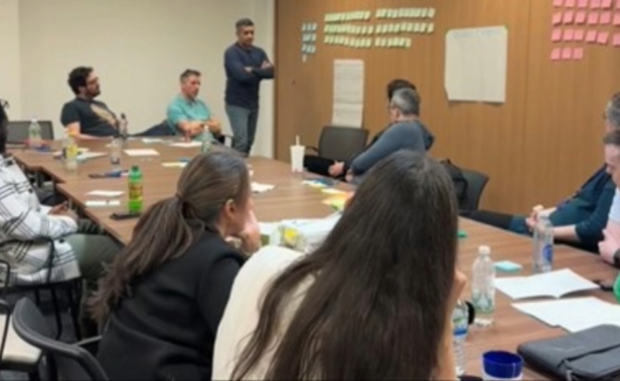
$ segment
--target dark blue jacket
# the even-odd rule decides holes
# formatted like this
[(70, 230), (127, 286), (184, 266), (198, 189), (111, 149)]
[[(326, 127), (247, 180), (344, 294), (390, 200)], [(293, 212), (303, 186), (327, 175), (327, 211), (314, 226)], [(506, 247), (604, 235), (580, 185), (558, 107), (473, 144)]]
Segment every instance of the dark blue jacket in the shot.
[[(224, 57), (224, 63), (227, 80), (225, 94), (225, 103), (228, 105), (237, 106), (253, 110), (258, 109), (259, 103), (259, 94), (260, 82), (264, 79), (271, 79), (275, 76), (273, 67), (265, 69), (261, 69), (262, 62), (269, 61), (267, 54), (260, 48), (254, 46), (246, 48), (235, 43), (226, 50)], [(245, 67), (252, 67), (252, 72), (245, 71)]]

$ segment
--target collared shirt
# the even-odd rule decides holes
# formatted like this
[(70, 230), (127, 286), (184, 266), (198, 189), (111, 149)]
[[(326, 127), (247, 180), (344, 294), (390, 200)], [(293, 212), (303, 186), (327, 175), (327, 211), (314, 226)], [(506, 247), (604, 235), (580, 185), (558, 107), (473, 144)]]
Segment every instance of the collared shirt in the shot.
[(77, 222), (67, 216), (48, 215), (49, 208), (42, 207), (29, 181), (13, 159), (0, 156), (0, 244), (10, 241), (17, 242), (4, 245), (0, 250), (0, 257), (11, 264), (12, 280), (18, 284), (40, 284), (46, 281), (48, 273), (48, 263), (51, 251), (49, 242), (41, 242), (37, 240), (42, 237), (54, 240), (55, 253), (52, 262), (52, 268), (51, 281), (58, 281), (78, 278), (81, 274), (78, 265), (77, 260), (69, 243), (65, 242), (62, 237), (77, 232)]
[[(176, 135), (181, 135), (182, 131), (178, 127), (178, 123), (186, 121), (199, 121), (204, 122), (212, 118), (212, 114), (206, 103), (199, 99), (189, 100), (181, 95), (179, 95), (172, 100), (167, 109), (167, 120), (170, 127)], [(194, 140), (201, 141), (208, 137), (208, 138), (213, 139), (212, 134), (205, 127), (205, 133), (194, 137)]]

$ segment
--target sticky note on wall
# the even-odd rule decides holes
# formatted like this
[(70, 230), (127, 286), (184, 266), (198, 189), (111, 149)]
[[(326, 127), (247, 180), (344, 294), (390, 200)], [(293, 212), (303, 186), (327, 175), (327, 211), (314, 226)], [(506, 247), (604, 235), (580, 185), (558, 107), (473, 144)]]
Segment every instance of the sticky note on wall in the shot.
[(616, 47), (620, 47), (620, 33), (615, 33), (612, 40), (612, 45)]
[(567, 7), (571, 8), (575, 6), (576, 4), (576, 0), (566, 0), (565, 3), (565, 7)]
[(599, 22), (599, 13), (595, 12), (593, 12), (588, 15), (588, 24), (591, 25), (597, 25)]
[(561, 59), (561, 48), (553, 48), (551, 52), (551, 60), (553, 61), (557, 61)]
[(566, 24), (572, 24), (574, 20), (574, 12), (571, 10), (567, 10), (569, 11), (565, 11), (563, 15), (563, 23)]
[(573, 49), (573, 59), (575, 60), (579, 60), (583, 59), (584, 54), (584, 50), (582, 47), (578, 47)]
[(573, 41), (574, 34), (574, 30), (572, 29), (565, 29), (563, 35), (563, 40), (567, 42)]
[(612, 15), (610, 11), (606, 11), (606, 12), (601, 13), (600, 18), (600, 24), (605, 25), (606, 25), (610, 24), (612, 19)]
[(612, 0), (602, 0), (601, 3), (601, 8), (608, 9), (610, 9), (612, 6)]
[(588, 0), (578, 0), (578, 7), (581, 8), (587, 8), (588, 4)]
[(605, 45), (608, 43), (609, 37), (609, 32), (604, 31), (598, 33), (597, 42), (598, 44)]
[(552, 31), (552, 35), (551, 39), (553, 42), (557, 42), (561, 41), (562, 37), (562, 29), (557, 28), (559, 29), (555, 29)]
[(558, 25), (562, 23), (562, 12), (555, 12), (552, 18), (552, 24), (554, 25)]
[(592, 43), (596, 42), (597, 38), (597, 31), (595, 30), (588, 30), (586, 34), (586, 41), (590, 43)]
[(572, 52), (573, 54), (572, 48), (568, 47), (566, 47), (562, 49), (562, 59), (564, 60), (568, 60), (572, 59)]
[(573, 40), (576, 41), (583, 41), (585, 37), (585, 30), (581, 29), (576, 29), (574, 32)]
[(554, 0), (553, 3), (555, 7), (562, 7), (563, 5), (563, 0)]
[(615, 15), (614, 13), (613, 24), (615, 26), (620, 26), (620, 13), (616, 13)]
[(586, 23), (587, 15), (586, 11), (577, 11), (575, 15), (575, 23), (578, 24), (584, 24)]
[(601, 0), (591, 0), (590, 3), (590, 8), (593, 9), (599, 9), (601, 5)]

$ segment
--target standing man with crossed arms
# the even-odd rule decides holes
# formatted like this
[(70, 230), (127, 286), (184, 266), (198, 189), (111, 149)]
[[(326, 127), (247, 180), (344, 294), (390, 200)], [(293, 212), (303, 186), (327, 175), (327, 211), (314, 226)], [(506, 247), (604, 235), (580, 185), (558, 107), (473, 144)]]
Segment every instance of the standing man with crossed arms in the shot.
[(237, 42), (225, 50), (224, 63), (227, 79), (225, 95), (226, 112), (234, 135), (233, 140), (233, 148), (247, 156), (250, 152), (256, 135), (259, 106), (259, 98), (260, 82), (265, 79), (274, 79), (274, 67), (264, 50), (253, 45), (255, 30), (253, 21), (245, 17), (236, 22), (236, 28)]

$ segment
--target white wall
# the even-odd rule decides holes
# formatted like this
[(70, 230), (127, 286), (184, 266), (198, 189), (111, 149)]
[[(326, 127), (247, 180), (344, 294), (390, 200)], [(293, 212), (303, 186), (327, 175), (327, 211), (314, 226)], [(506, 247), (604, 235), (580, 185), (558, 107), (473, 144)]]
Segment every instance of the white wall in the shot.
[[(167, 103), (178, 93), (178, 75), (188, 67), (203, 72), (201, 96), (228, 128), (223, 101), (225, 81), (223, 66), (223, 52), (234, 40), (234, 22), (241, 17), (250, 17), (256, 22), (257, 42), (272, 58), (274, 47), (274, 29), (273, 0), (118, 0), (96, 1), (74, 0), (0, 0), (2, 2), (19, 3), (18, 42), (21, 101), (21, 118), (34, 116), (53, 120), (58, 134), (61, 130), (59, 116), (62, 104), (74, 96), (66, 82), (69, 71), (77, 65), (93, 65), (100, 78), (102, 93), (98, 99), (105, 102), (116, 113), (125, 112), (130, 122), (130, 132), (138, 132), (163, 120)], [(273, 85), (264, 81), (261, 96), (261, 110), (257, 143), (253, 153), (271, 157), (273, 146)]]
[(0, 0), (0, 98), (10, 100), (9, 116), (13, 118), (21, 117), (22, 112), (21, 103), (21, 74), (19, 34), (20, 30), (19, 25), (19, 7), (18, 0)]

